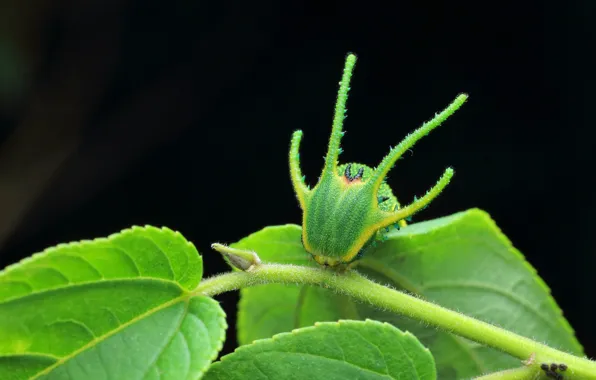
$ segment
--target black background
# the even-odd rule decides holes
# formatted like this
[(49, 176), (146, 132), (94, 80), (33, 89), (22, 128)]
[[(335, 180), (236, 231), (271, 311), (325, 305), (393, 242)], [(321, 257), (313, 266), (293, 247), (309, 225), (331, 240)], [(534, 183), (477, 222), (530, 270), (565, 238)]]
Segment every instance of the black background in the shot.
[[(56, 243), (108, 235), (128, 226), (150, 224), (178, 229), (204, 253), (208, 275), (226, 270), (221, 258), (209, 249), (210, 242), (233, 242), (267, 225), (300, 222), (300, 212), (290, 186), (286, 157), (292, 130), (303, 129), (302, 169), (313, 184), (322, 166), (338, 83), (347, 51), (359, 55), (352, 86), (342, 159), (375, 165), (402, 137), (443, 108), (460, 92), (470, 93), (470, 101), (444, 125), (423, 140), (392, 170), (389, 181), (402, 201), (424, 193), (448, 165), (457, 171), (451, 186), (415, 220), (430, 219), (474, 207), (488, 211), (549, 286), (590, 357), (596, 356), (594, 277), (595, 264), (593, 166), (593, 94), (594, 4), (547, 1), (455, 2), (308, 2), (263, 0), (255, 2), (153, 1), (1, 1), (0, 58), (0, 262), (3, 267)], [(237, 293), (219, 296), (233, 326)], [(233, 329), (229, 330), (225, 353), (235, 348)]]

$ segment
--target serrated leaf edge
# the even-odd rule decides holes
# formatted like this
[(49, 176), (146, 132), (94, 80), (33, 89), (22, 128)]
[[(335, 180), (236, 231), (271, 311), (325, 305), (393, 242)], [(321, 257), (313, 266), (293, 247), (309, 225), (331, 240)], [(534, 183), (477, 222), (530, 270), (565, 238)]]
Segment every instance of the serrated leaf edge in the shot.
[(360, 320), (348, 320), (342, 319), (335, 322), (317, 322), (312, 326), (298, 328), (290, 331), (276, 334), (269, 338), (257, 339), (250, 343), (239, 346), (233, 352), (223, 356), (220, 358), (219, 362), (230, 359), (228, 358), (236, 353), (252, 348), (252, 346), (262, 344), (269, 341), (274, 341), (285, 338), (285, 337), (309, 332), (323, 326), (330, 326), (334, 328), (339, 328), (343, 325), (356, 325), (365, 324), (388, 327), (397, 331), (400, 335), (416, 341), (419, 347), (432, 356), (431, 351), (420, 342), (417, 337), (408, 331), (403, 331), (391, 324), (386, 322), (382, 322), (366, 318), (364, 321)]
[(175, 231), (165, 227), (157, 227), (149, 225), (142, 226), (134, 225), (118, 232), (110, 234), (106, 237), (100, 237), (92, 239), (86, 239), (65, 243), (60, 243), (50, 247), (46, 248), (40, 252), (37, 252), (29, 256), (24, 258), (18, 262), (7, 266), (0, 271), (0, 276), (11, 272), (12, 271), (25, 264), (36, 261), (53, 252), (63, 248), (84, 246), (90, 244), (101, 242), (108, 242), (112, 239), (140, 230), (144, 230), (160, 232), (166, 232), (171, 234), (177, 238), (182, 238), (191, 249), (196, 249), (193, 243), (185, 239), (183, 235), (179, 231)]
[[(65, 243), (60, 243), (33, 254), (16, 263), (9, 265), (0, 271), (0, 278), (27, 264), (35, 262), (59, 250), (72, 247), (83, 248), (87, 245), (103, 242), (109, 242), (113, 239), (140, 231), (165, 233), (176, 239), (183, 241), (187, 248), (194, 250), (202, 261), (202, 257), (193, 243), (189, 241), (179, 232), (166, 227), (157, 227), (149, 225), (142, 226), (135, 225), (107, 236), (91, 239), (84, 239), (77, 241)], [(114, 278), (103, 282), (135, 280), (149, 280), (159, 282), (176, 284), (181, 288), (183, 294), (124, 323), (100, 337), (94, 339), (78, 349), (63, 357), (38, 353), (26, 352), (1, 356), (38, 356), (51, 358), (56, 360), (56, 362), (35, 375), (32, 379), (37, 378), (74, 357), (80, 353), (119, 332), (125, 328), (154, 313), (162, 310), (178, 302), (190, 302), (190, 299), (196, 297), (191, 295), (190, 289), (183, 289), (177, 281), (172, 281), (160, 278), (148, 277), (142, 277), (129, 278)], [(221, 333), (217, 340), (216, 349), (209, 359), (211, 363), (218, 355), (222, 348), (226, 337), (225, 333), (228, 327), (225, 313), (217, 301), (209, 297), (204, 297), (214, 302), (218, 307), (218, 322)], [(88, 281), (66, 286), (60, 286), (27, 295), (56, 291), (62, 288), (84, 286), (98, 281)], [(208, 370), (209, 366), (205, 366), (199, 373), (199, 379)], [(8, 302), (16, 298), (10, 298), (1, 303)], [(153, 242), (157, 247), (161, 249), (157, 243)]]
[(208, 371), (214, 360), (218, 357), (219, 353), (222, 349), (226, 338), (226, 333), (228, 326), (226, 318), (227, 316), (225, 312), (219, 303), (214, 299), (210, 297), (204, 297), (211, 301), (218, 306), (218, 318), (220, 330), (220, 335), (218, 339), (218, 343), (216, 349), (209, 359), (211, 363), (203, 368), (198, 375), (197, 380), (202, 378), (204, 374)]
[[(548, 305), (552, 307), (554, 311), (558, 316), (558, 322), (560, 322), (563, 329), (567, 331), (573, 337), (572, 344), (576, 346), (577, 351), (583, 353), (583, 347), (578, 341), (574, 330), (564, 316), (562, 310), (558, 305), (552, 296), (550, 288), (538, 274), (536, 269), (526, 260), (524, 255), (516, 248), (508, 237), (504, 234), (495, 221), (491, 217), (489, 213), (479, 208), (473, 208), (439, 218), (417, 223), (420, 224), (434, 221), (438, 219), (451, 219), (451, 221), (461, 220), (467, 218), (480, 218), (489, 229), (494, 232), (497, 238), (515, 258), (519, 260), (522, 264), (529, 272), (539, 287), (543, 289), (547, 294), (546, 301)], [(440, 224), (425, 231), (424, 234), (440, 229), (448, 227), (450, 223), (448, 224)], [(397, 235), (404, 235), (408, 234), (408, 227), (394, 232)]]
[[(186, 247), (196, 252), (201, 262), (202, 268), (202, 257), (192, 242), (188, 241), (180, 232), (172, 230), (166, 227), (155, 227), (150, 225), (140, 226), (134, 226), (124, 229), (119, 232), (111, 234), (106, 237), (102, 237), (91, 239), (86, 239), (65, 243), (60, 243), (33, 254), (23, 259), (16, 263), (9, 265), (0, 271), (0, 285), (3, 280), (3, 276), (7, 275), (25, 265), (31, 264), (65, 248), (85, 248), (85, 246), (96, 244), (102, 242), (110, 243), (113, 239), (140, 231), (144, 231), (161, 233), (165, 233), (178, 240), (183, 241)], [(171, 280), (153, 277), (138, 276), (133, 278), (126, 277), (120, 278), (114, 278), (107, 280), (100, 280), (105, 282), (117, 280), (130, 280), (147, 279), (175, 284), (185, 291), (190, 291), (190, 289), (183, 288), (177, 279)], [(58, 286), (25, 295), (39, 294), (45, 292), (50, 291), (93, 283), (97, 283), (98, 279), (91, 281), (82, 281), (75, 284), (69, 284), (62, 286)], [(148, 236), (143, 237), (151, 240), (153, 244), (161, 250), (161, 247)], [(22, 298), (20, 297), (7, 298), (0, 303), (5, 303), (17, 298)], [(166, 258), (169, 259), (166, 254)]]
[(493, 229), (497, 236), (505, 245), (511, 253), (519, 259), (527, 270), (531, 273), (533, 278), (536, 282), (547, 294), (547, 303), (551, 306), (558, 316), (559, 321), (564, 329), (573, 337), (572, 341), (579, 353), (583, 354), (584, 352), (583, 346), (580, 344), (576, 336), (575, 331), (564, 316), (563, 312), (554, 299), (550, 289), (543, 279), (538, 274), (537, 270), (526, 260), (524, 255), (515, 247), (511, 241), (502, 231), (497, 224), (486, 211), (476, 208), (465, 211), (463, 217), (467, 214), (479, 217), (485, 220), (489, 226)]
[[(53, 364), (47, 367), (33, 376), (30, 380), (34, 380), (49, 373), (54, 369), (81, 353), (114, 335), (137, 322), (151, 315), (175, 304), (179, 302), (183, 302), (187, 303), (185, 314), (188, 315), (188, 303), (193, 298), (198, 297), (208, 299), (218, 306), (219, 327), (222, 327), (220, 336), (218, 339), (217, 349), (211, 356), (210, 360), (211, 362), (217, 357), (223, 346), (225, 339), (225, 333), (227, 329), (226, 315), (219, 303), (210, 297), (200, 296), (193, 296), (188, 293), (173, 299), (141, 314), (134, 318), (120, 325), (116, 328), (101, 336), (90, 341), (86, 344), (75, 350), (69, 354), (62, 357), (54, 357), (58, 360)], [(201, 372), (199, 378), (208, 370), (209, 366), (206, 366)], [(38, 355), (35, 353), (23, 353), (26, 355)], [(43, 357), (48, 355), (41, 354)]]

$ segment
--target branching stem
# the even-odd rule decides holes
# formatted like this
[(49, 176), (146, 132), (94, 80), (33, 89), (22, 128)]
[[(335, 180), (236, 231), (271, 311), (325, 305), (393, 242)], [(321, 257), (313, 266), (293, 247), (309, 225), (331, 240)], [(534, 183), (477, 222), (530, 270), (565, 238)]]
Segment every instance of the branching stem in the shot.
[(271, 264), (260, 264), (245, 272), (236, 272), (223, 274), (204, 280), (192, 293), (213, 296), (221, 293), (247, 287), (271, 283), (319, 286), (343, 294), (381, 309), (388, 310), (471, 340), (507, 353), (521, 360), (533, 359), (529, 366), (537, 368), (543, 363), (565, 363), (568, 368), (565, 374), (565, 379), (596, 379), (596, 362), (566, 353), (492, 325), (373, 282), (355, 271), (340, 274), (329, 270), (291, 265)]

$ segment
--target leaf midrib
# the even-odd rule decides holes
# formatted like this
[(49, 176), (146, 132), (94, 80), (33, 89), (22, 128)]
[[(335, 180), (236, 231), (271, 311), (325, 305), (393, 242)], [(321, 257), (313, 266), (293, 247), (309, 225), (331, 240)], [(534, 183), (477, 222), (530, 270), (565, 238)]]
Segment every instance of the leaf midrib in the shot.
[(185, 301), (184, 311), (180, 314), (180, 319), (177, 323), (177, 327), (171, 331), (172, 333), (165, 342), (164, 346), (161, 349), (161, 353), (157, 355), (151, 363), (147, 367), (147, 369), (141, 378), (141, 379), (145, 379), (151, 369), (157, 362), (160, 358), (163, 351), (172, 341), (181, 328), (181, 326), (185, 319), (188, 313), (189, 303)]
[(88, 349), (103, 341), (139, 321), (157, 312), (182, 301), (187, 302), (194, 295), (180, 286), (177, 282), (153, 277), (136, 277), (134, 278), (121, 278), (105, 280), (82, 282), (65, 286), (61, 286), (27, 294), (27, 295), (11, 298), (0, 302), (0, 305), (5, 305), (12, 302), (22, 301), (29, 297), (44, 295), (50, 295), (54, 292), (97, 284), (130, 282), (141, 281), (146, 281), (170, 285), (174, 284), (179, 288), (182, 293), (181, 295), (156, 307), (152, 308), (122, 324), (99, 337), (93, 339), (76, 350), (65, 356), (61, 357), (39, 353), (28, 353), (17, 354), (14, 356), (30, 355), (51, 357), (56, 359), (57, 361), (32, 377), (31, 380), (38, 379), (39, 377), (49, 373), (54, 369)]
[(30, 378), (30, 380), (38, 379), (41, 376), (50, 373), (51, 371), (79, 354), (112, 336), (135, 323), (147, 317), (176, 303), (181, 301), (188, 302), (193, 295), (189, 292), (185, 291), (182, 295), (151, 309), (128, 321), (98, 338), (92, 340), (83, 346), (69, 354), (60, 358), (57, 362)]

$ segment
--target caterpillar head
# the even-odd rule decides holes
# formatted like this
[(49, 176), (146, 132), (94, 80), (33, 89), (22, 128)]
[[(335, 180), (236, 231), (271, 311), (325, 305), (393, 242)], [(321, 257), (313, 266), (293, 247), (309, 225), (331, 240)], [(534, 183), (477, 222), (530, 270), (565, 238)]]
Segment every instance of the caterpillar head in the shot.
[(398, 145), (392, 149), (375, 169), (357, 163), (338, 165), (338, 157), (341, 152), (340, 141), (344, 133), (342, 129), (350, 80), (356, 60), (355, 54), (348, 54), (338, 94), (330, 140), (323, 170), (317, 184), (311, 190), (305, 183), (301, 172), (299, 158), (299, 146), (303, 131), (295, 131), (292, 137), (289, 156), (290, 170), (293, 187), (303, 212), (302, 223), (302, 240), (304, 247), (319, 264), (331, 267), (350, 264), (358, 259), (375, 239), (379, 231), (391, 226), (399, 224), (429, 204), (447, 185), (453, 175), (453, 170), (448, 168), (436, 184), (422, 197), (404, 207), (400, 206), (385, 180), (387, 174), (399, 157), (414, 145), (417, 141), (439, 125), (458, 109), (467, 100), (467, 95), (461, 94), (443, 111), (409, 135)]

